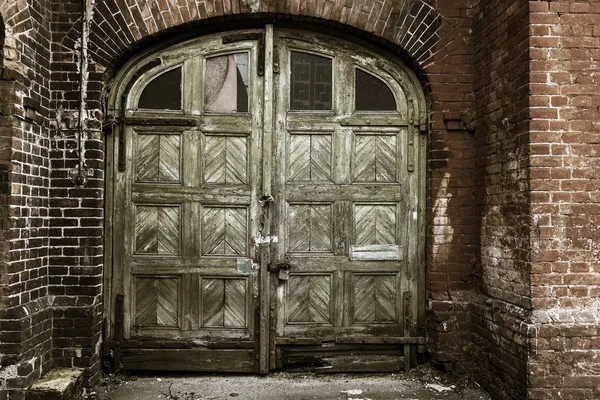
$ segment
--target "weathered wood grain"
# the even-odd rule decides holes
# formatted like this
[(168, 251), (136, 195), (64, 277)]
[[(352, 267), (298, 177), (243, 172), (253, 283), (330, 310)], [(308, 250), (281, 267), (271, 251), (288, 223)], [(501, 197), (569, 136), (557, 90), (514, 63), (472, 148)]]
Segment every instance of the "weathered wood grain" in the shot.
[(133, 370), (178, 371), (234, 372), (247, 373), (254, 372), (254, 351), (249, 349), (148, 349), (131, 348), (123, 350), (123, 354), (121, 359), (124, 369)]
[(330, 181), (332, 176), (332, 161), (331, 134), (304, 134), (294, 133), (290, 135), (289, 156), (289, 181)]
[(378, 204), (376, 205), (366, 204), (355, 205), (355, 225), (354, 229), (355, 237), (355, 244), (360, 245), (393, 244), (397, 244), (396, 233), (396, 205)]
[(289, 206), (289, 226), (288, 230), (289, 252), (326, 252), (331, 251), (332, 215), (331, 205), (293, 204)]
[(159, 254), (178, 255), (180, 251), (180, 207), (176, 206), (147, 206), (137, 205), (136, 210), (135, 245), (136, 253), (145, 254)]
[(326, 323), (330, 323), (331, 279), (331, 275), (291, 275), (289, 280), (287, 297), (288, 317), (288, 323), (301, 322)]
[(356, 182), (396, 182), (398, 178), (397, 175), (397, 139), (396, 135), (355, 134), (354, 147), (354, 170), (353, 177)]
[(248, 242), (247, 217), (247, 208), (235, 207), (208, 206), (202, 208), (203, 219), (202, 220), (202, 244), (203, 254), (212, 255), (246, 255)]
[(205, 139), (204, 158), (204, 182), (216, 184), (247, 184), (247, 139), (244, 137), (207, 135)]
[(372, 323), (391, 322), (395, 321), (396, 315), (396, 279), (394, 275), (355, 275), (353, 283), (354, 322), (360, 323)]
[(135, 323), (139, 326), (173, 326), (177, 324), (178, 320), (178, 279), (174, 278), (136, 278), (136, 310)]

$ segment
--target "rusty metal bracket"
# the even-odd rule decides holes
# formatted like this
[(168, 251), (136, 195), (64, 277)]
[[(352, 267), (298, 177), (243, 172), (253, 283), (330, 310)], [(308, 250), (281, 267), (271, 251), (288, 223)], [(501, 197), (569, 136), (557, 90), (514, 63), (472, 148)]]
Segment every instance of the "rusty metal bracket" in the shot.
[(258, 40), (258, 64), (257, 73), (260, 77), (264, 75), (265, 65), (265, 35), (264, 31), (262, 32), (256, 32), (240, 33), (227, 35), (222, 37), (222, 43), (225, 44), (249, 40)]

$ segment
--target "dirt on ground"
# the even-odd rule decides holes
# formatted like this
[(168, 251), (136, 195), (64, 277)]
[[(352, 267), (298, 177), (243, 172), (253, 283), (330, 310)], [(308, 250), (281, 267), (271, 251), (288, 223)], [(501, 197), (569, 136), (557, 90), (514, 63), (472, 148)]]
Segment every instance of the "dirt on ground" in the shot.
[(99, 385), (86, 395), (88, 400), (281, 400), (285, 399), (298, 400), (326, 399), (331, 400), (390, 400), (401, 399), (490, 400), (489, 395), (466, 376), (455, 372), (443, 372), (430, 365), (420, 365), (408, 373), (368, 374), (316, 374), (308, 372), (276, 372), (265, 376), (251, 375), (203, 374), (126, 374), (122, 373), (105, 375)]

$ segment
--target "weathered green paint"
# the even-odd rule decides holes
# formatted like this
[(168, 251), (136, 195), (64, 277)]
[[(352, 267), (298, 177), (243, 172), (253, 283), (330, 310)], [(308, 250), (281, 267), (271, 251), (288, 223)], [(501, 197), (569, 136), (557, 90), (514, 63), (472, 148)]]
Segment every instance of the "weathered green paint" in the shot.
[[(282, 366), (279, 344), (302, 345), (307, 339), (326, 340), (349, 347), (345, 339), (356, 336), (364, 338), (362, 345), (381, 342), (385, 337), (406, 337), (405, 352), (410, 353), (422, 331), (424, 312), (424, 282), (425, 138), (414, 121), (425, 121), (424, 97), (414, 74), (397, 60), (390, 60), (354, 44), (322, 35), (267, 27), (265, 31), (251, 30), (199, 38), (135, 58), (120, 72), (110, 106), (123, 111), (121, 128), (113, 138), (108, 157), (107, 246), (110, 269), (106, 275), (106, 308), (109, 336), (115, 339), (115, 296), (124, 294), (123, 343), (134, 344), (139, 357), (123, 361), (131, 369), (143, 358), (147, 368), (165, 368), (147, 349), (157, 346), (176, 348), (183, 361), (190, 342), (196, 350), (248, 348), (248, 352), (231, 352), (230, 363), (254, 361), (253, 371), (263, 373)], [(242, 52), (249, 52), (249, 113), (230, 114), (204, 112), (205, 58)], [(290, 53), (293, 49), (333, 59), (333, 110), (320, 112), (290, 112)], [(152, 78), (177, 65), (183, 66), (181, 111), (137, 110), (137, 99)], [(385, 81), (396, 97), (397, 111), (354, 112), (354, 69), (361, 68)], [(269, 264), (291, 265), (290, 270), (270, 272)], [(238, 269), (240, 260), (251, 260), (253, 268)], [(162, 60), (140, 74), (139, 70), (156, 58)], [(212, 369), (216, 366), (195, 364), (195, 369)], [(360, 249), (360, 256), (350, 257), (350, 249)], [(126, 168), (120, 170), (114, 160), (122, 160)], [(264, 57), (264, 74), (258, 71)]]

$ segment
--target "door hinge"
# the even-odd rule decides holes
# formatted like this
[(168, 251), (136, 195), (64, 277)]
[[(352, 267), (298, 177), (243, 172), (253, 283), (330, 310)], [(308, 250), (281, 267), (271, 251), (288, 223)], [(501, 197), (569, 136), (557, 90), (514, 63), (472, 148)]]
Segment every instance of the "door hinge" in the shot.
[(222, 43), (224, 44), (242, 41), (249, 40), (258, 40), (258, 60), (257, 73), (260, 77), (264, 75), (265, 63), (265, 35), (264, 31), (262, 32), (256, 32), (240, 33), (227, 35), (222, 37)]

